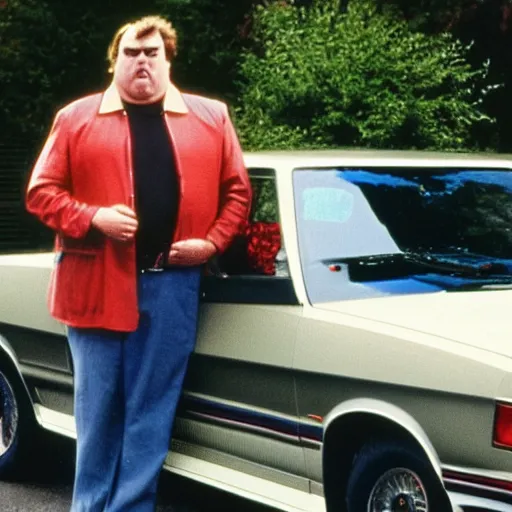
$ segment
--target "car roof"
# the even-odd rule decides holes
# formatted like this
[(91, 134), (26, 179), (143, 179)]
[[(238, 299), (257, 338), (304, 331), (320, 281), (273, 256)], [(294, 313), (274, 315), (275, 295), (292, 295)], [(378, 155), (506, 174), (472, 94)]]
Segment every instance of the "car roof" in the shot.
[(286, 168), (331, 167), (355, 166), (382, 167), (392, 166), (397, 167), (415, 167), (420, 168), (445, 167), (456, 168), (481, 167), (490, 168), (497, 167), (512, 168), (512, 154), (441, 152), (419, 151), (370, 150), (365, 149), (339, 149), (334, 150), (302, 150), (247, 152), (243, 155), (247, 168), (270, 168), (279, 169)]

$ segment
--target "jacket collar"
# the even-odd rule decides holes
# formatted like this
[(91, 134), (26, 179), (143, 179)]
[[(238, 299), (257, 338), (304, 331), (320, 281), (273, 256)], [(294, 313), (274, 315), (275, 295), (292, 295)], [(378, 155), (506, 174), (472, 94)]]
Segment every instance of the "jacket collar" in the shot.
[[(184, 114), (188, 113), (188, 109), (179, 90), (170, 82), (164, 98), (164, 103), (163, 105), (164, 111), (169, 112)], [(99, 114), (106, 114), (118, 111), (123, 111), (124, 109), (119, 93), (114, 83), (112, 83), (106, 90), (103, 95), (99, 110)]]

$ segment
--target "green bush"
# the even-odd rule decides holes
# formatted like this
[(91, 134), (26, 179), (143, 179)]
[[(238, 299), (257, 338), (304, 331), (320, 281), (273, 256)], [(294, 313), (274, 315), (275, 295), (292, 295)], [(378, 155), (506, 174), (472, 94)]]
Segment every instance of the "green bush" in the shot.
[(244, 146), (248, 149), (357, 146), (380, 148), (413, 148), (458, 149), (470, 146), (470, 128), (477, 123), (493, 121), (478, 108), (486, 89), (481, 85), (487, 69), (473, 70), (466, 60), (467, 49), (449, 34), (427, 35), (411, 31), (407, 23), (387, 13), (378, 13), (372, 1), (351, 0), (347, 13), (340, 13), (338, 0), (318, 0), (308, 10), (283, 1), (272, 1), (265, 7), (256, 8), (254, 18), (254, 47), (243, 55), (241, 67), (241, 94), (237, 112), (237, 122)]
[(178, 57), (173, 66), (173, 78), (181, 88), (215, 97), (232, 100), (236, 95), (234, 82), (238, 60), (247, 36), (249, 21), (248, 15), (256, 4), (261, 3), (261, 0), (154, 0), (158, 8), (158, 12), (168, 17), (178, 31)]

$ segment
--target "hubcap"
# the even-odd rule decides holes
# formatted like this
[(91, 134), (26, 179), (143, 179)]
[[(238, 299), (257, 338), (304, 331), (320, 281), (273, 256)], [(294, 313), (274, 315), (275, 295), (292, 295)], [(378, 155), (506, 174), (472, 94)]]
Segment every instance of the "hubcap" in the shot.
[(403, 468), (395, 468), (383, 474), (378, 480), (372, 490), (368, 504), (367, 512), (428, 512), (428, 503), (425, 489), (419, 477), (413, 471)]
[(18, 426), (18, 408), (13, 391), (9, 383), (4, 374), (0, 372), (0, 457), (6, 453), (13, 444), (16, 434)]

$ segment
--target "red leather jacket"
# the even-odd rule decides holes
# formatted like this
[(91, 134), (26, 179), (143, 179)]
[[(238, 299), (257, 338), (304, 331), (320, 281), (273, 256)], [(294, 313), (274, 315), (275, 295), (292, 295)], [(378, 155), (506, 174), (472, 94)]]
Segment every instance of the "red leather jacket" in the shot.
[[(135, 330), (138, 323), (137, 293), (134, 243), (122, 243), (106, 237), (91, 227), (91, 220), (99, 207), (123, 203), (135, 208), (128, 120), (116, 88), (112, 85), (105, 92), (77, 100), (58, 112), (50, 134), (35, 165), (29, 184), (26, 199), (27, 209), (56, 231), (56, 261), (49, 287), (49, 306), (51, 314), (63, 323), (77, 327), (95, 327), (123, 331)], [(180, 179), (180, 201), (174, 241), (192, 238), (206, 238), (213, 242), (221, 253), (235, 235), (244, 227), (250, 206), (250, 186), (240, 147), (224, 103), (180, 92), (170, 84), (164, 102), (166, 123), (175, 149), (177, 171)]]

